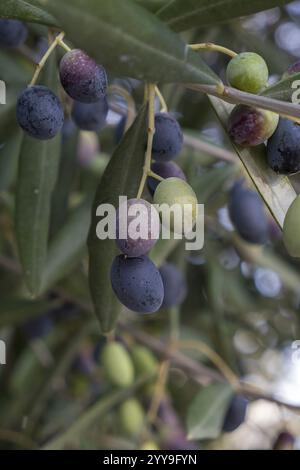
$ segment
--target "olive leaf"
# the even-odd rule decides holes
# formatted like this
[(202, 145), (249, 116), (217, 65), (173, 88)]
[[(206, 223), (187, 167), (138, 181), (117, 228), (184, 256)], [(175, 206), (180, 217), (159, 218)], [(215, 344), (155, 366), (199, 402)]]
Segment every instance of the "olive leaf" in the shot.
[(115, 0), (111, 2), (104, 0), (35, 0), (35, 3), (42, 5), (58, 19), (69, 40), (73, 41), (74, 45), (83, 49), (113, 73), (147, 81), (202, 83), (216, 85), (221, 81), (215, 74), (202, 60), (199, 54), (189, 49), (179, 36), (174, 33), (152, 14), (131, 0)]
[[(267, 164), (266, 153), (266, 149), (264, 145), (250, 148), (242, 148), (231, 143), (241, 161), (246, 172), (252, 181), (254, 185), (262, 197), (274, 218), (280, 227), (283, 227), (284, 218), (289, 207), (297, 195), (288, 178), (284, 176), (278, 175), (269, 168)], [(226, 131), (228, 120), (232, 106), (215, 97), (209, 97), (210, 100), (221, 123)]]
[(91, 202), (88, 198), (71, 212), (64, 224), (53, 238), (50, 244), (46, 261), (42, 277), (42, 285), (41, 289), (43, 293), (58, 281), (67, 275), (80, 261), (86, 249), (86, 243), (90, 224), (91, 212)]
[(295, 98), (299, 101), (300, 94), (299, 90), (300, 80), (300, 73), (297, 73), (286, 77), (270, 86), (261, 92), (261, 95), (267, 97), (283, 101), (289, 101), (293, 102), (293, 95), (295, 92)]
[(92, 208), (92, 220), (88, 239), (89, 259), (89, 279), (91, 294), (95, 309), (96, 314), (100, 323), (102, 332), (108, 332), (113, 329), (120, 309), (120, 305), (112, 289), (110, 281), (110, 272), (112, 261), (118, 252), (116, 246), (115, 241), (107, 239), (101, 240), (97, 239), (96, 229), (99, 219), (96, 215), (96, 210), (99, 205), (105, 203), (109, 203), (118, 208), (118, 199), (119, 195), (127, 195), (128, 198), (136, 197), (142, 174), (145, 153), (147, 133), (147, 111), (148, 107), (145, 104), (141, 109), (134, 122), (121, 141), (114, 153), (101, 179)]
[(0, 17), (15, 19), (18, 19), (27, 22), (33, 22), (53, 26), (57, 25), (55, 20), (50, 14), (39, 8), (30, 4), (31, 3), (21, 0), (1, 0), (0, 9)]
[(39, 301), (32, 301), (24, 299), (12, 298), (7, 299), (2, 299), (0, 309), (0, 327), (7, 325), (17, 325), (26, 321), (32, 318), (43, 314), (43, 312), (48, 311), (53, 307), (53, 303), (41, 300)]
[(17, 175), (18, 161), (22, 139), (22, 133), (20, 129), (17, 129), (15, 133), (8, 137), (6, 141), (0, 146), (0, 191), (8, 190), (15, 180)]
[(233, 395), (233, 389), (228, 383), (215, 383), (204, 388), (199, 392), (193, 400), (188, 410), (187, 419), (187, 425), (188, 439), (192, 440), (211, 439), (217, 438), (221, 432), (226, 412)]
[[(56, 182), (59, 161), (60, 135), (53, 139), (46, 141), (34, 139), (24, 134), (19, 160), (19, 167), (16, 197), (16, 231), (19, 254), (27, 287), (34, 297), (40, 293), (42, 274), (46, 260), (49, 234), (50, 213), (52, 193)], [(56, 66), (55, 54), (48, 61), (41, 82), (55, 92), (57, 87)]]
[(271, 8), (287, 4), (290, 0), (253, 0), (249, 1), (241, 0), (171, 0), (157, 12), (157, 16), (166, 23), (173, 29), (177, 31), (181, 31), (197, 27), (206, 27), (220, 23), (231, 21), (235, 18), (248, 15)]

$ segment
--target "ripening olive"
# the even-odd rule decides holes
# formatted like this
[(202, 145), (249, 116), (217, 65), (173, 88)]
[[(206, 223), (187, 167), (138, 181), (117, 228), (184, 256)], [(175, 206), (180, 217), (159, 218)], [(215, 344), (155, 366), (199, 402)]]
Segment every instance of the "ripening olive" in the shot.
[[(189, 228), (191, 230), (196, 221), (198, 214), (198, 207), (196, 194), (187, 182), (178, 178), (172, 177), (159, 183), (154, 194), (154, 203), (158, 205), (159, 212), (161, 216), (162, 224), (165, 228), (170, 228), (173, 232), (182, 234), (184, 230)], [(170, 217), (167, 216), (169, 212)]]
[(110, 342), (103, 348), (102, 355), (102, 363), (107, 377), (111, 384), (121, 388), (126, 388), (133, 384), (134, 378), (134, 369), (132, 361), (127, 351), (120, 343), (116, 342)]
[(300, 195), (298, 195), (293, 202), (289, 208), (285, 217), (283, 228), (283, 238), (284, 244), (289, 254), (294, 257), (300, 257), (300, 239), (299, 235), (300, 231)]
[(258, 54), (250, 52), (245, 52), (239, 54), (232, 59), (231, 60), (228, 65), (226, 74), (228, 83), (233, 87), (243, 91), (256, 94), (262, 90), (267, 85), (269, 74), (267, 65), (264, 59)]
[(244, 105), (238, 105), (233, 110), (230, 115), (228, 123), (228, 131), (230, 136), (235, 144), (246, 147), (256, 146), (261, 144), (271, 137), (277, 127), (279, 119), (279, 116), (273, 112), (248, 106)]

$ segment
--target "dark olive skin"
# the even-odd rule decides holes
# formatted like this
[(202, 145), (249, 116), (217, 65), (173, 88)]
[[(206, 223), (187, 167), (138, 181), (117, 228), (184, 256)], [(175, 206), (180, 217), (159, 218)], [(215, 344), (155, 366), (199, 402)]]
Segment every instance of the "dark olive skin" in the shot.
[(131, 258), (120, 255), (115, 258), (111, 268), (111, 281), (113, 290), (121, 303), (130, 310), (141, 313), (152, 313), (158, 311), (162, 304), (164, 295), (164, 289), (162, 279), (158, 270), (152, 261), (146, 256)]
[(227, 411), (224, 419), (223, 428), (222, 428), (224, 432), (232, 432), (238, 428), (245, 420), (246, 413), (248, 404), (248, 401), (244, 397), (239, 395), (235, 395), (232, 400)]
[(152, 155), (153, 159), (157, 161), (167, 161), (175, 159), (178, 156), (182, 149), (183, 143), (183, 134), (180, 126), (176, 119), (172, 115), (168, 113), (164, 113), (160, 112), (155, 115), (155, 132), (153, 140)]
[(300, 126), (297, 124), (287, 119), (281, 118), (278, 126), (272, 137), (268, 140), (267, 149), (267, 153), (268, 165), (277, 173), (291, 175), (300, 172)]
[(233, 110), (229, 118), (228, 125), (228, 131), (231, 138), (235, 144), (245, 147), (250, 147), (260, 145), (270, 138), (277, 128), (279, 118), (277, 114), (264, 110), (244, 105), (238, 105)]
[(295, 74), (300, 72), (300, 60), (299, 60), (294, 63), (290, 65), (284, 75), (284, 77)]
[(237, 182), (233, 187), (230, 193), (229, 200), (229, 212), (232, 223), (239, 234), (245, 241), (255, 244), (264, 244), (268, 240), (269, 232), (269, 225), (268, 218), (265, 212), (263, 203), (259, 195), (255, 192), (243, 187), (242, 182)]

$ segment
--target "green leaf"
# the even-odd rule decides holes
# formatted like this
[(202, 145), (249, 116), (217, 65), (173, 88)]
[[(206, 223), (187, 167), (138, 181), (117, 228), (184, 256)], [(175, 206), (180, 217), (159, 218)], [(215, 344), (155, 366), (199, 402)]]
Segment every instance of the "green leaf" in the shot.
[(156, 12), (168, 3), (169, 0), (134, 0), (137, 1), (135, 2), (139, 4), (144, 8), (154, 13)]
[(0, 146), (0, 191), (8, 190), (15, 180), (17, 173), (18, 162), (20, 150), (22, 139), (22, 133), (20, 129), (18, 129), (13, 135), (8, 138), (5, 143)]
[(171, 0), (157, 12), (157, 16), (166, 23), (173, 29), (177, 31), (181, 31), (196, 27), (206, 27), (220, 23), (227, 22), (239, 17), (248, 15), (271, 8), (278, 6), (282, 6), (289, 2), (289, 0), (253, 0), (249, 1), (241, 0)]
[(112, 204), (117, 208), (119, 204), (118, 199), (119, 195), (127, 195), (128, 198), (136, 197), (142, 174), (145, 153), (147, 133), (147, 106), (143, 106), (140, 111), (135, 121), (123, 138), (120, 144), (115, 151), (102, 177), (94, 202), (92, 212), (92, 221), (89, 236), (88, 243), (90, 263), (89, 268), (89, 279), (91, 294), (95, 309), (96, 314), (99, 320), (102, 332), (108, 332), (113, 329), (120, 309), (120, 305), (112, 289), (110, 281), (110, 270), (112, 262), (118, 251), (114, 240), (98, 240), (96, 233), (96, 227), (99, 219), (96, 215), (96, 210), (99, 205), (103, 203), (108, 203)]
[[(28, 290), (35, 296), (39, 294), (41, 286), (42, 274), (46, 260), (49, 233), (49, 224), (52, 193), (56, 182), (60, 151), (60, 135), (48, 141), (36, 140), (24, 134), (20, 156), (18, 179), (16, 197), (16, 231), (19, 254)], [(42, 83), (56, 92), (57, 86), (55, 55), (52, 55), (47, 65)]]
[[(293, 93), (295, 93), (296, 89), (292, 87), (293, 83), (300, 80), (300, 73), (296, 73), (285, 78), (275, 83), (264, 90), (261, 94), (263, 96), (283, 101), (293, 101), (292, 98)], [(299, 93), (297, 90), (297, 98), (299, 101)], [(299, 83), (297, 89), (299, 89)]]
[(47, 25), (52, 26), (56, 26), (57, 24), (54, 18), (48, 13), (38, 7), (34, 6), (27, 2), (22, 0), (1, 0), (0, 9), (0, 17), (8, 18), (17, 19), (27, 22), (33, 22)]
[(226, 383), (215, 383), (204, 388), (199, 392), (192, 402), (189, 408), (187, 418), (187, 423), (188, 439), (192, 440), (211, 439), (217, 438), (221, 432), (224, 419), (229, 403), (233, 396), (233, 389)]
[(50, 245), (43, 275), (42, 286), (42, 291), (44, 292), (51, 287), (58, 281), (70, 273), (70, 272), (82, 258), (86, 248), (86, 243), (90, 224), (91, 212), (91, 201), (85, 201), (72, 211), (64, 225), (56, 235)]
[(113, 2), (105, 0), (37, 0), (54, 15), (59, 21), (69, 40), (84, 50), (102, 64), (112, 73), (149, 81), (199, 83), (215, 85), (221, 81), (213, 72), (202, 60), (199, 54), (189, 49), (183, 41), (152, 14), (130, 0), (114, 0)]
[(51, 234), (56, 233), (63, 224), (66, 218), (68, 211), (69, 199), (77, 164), (77, 150), (79, 134), (78, 130), (75, 129), (71, 136), (63, 136), (62, 141), (60, 162), (58, 178), (53, 192), (51, 222)]
[[(267, 164), (266, 149), (264, 145), (250, 148), (242, 148), (232, 144), (244, 168), (258, 191), (261, 195), (278, 225), (282, 228), (286, 212), (296, 196), (295, 191), (288, 178), (284, 176), (278, 175), (269, 168)], [(227, 123), (232, 106), (219, 99), (211, 96), (210, 100), (226, 132), (227, 129)]]

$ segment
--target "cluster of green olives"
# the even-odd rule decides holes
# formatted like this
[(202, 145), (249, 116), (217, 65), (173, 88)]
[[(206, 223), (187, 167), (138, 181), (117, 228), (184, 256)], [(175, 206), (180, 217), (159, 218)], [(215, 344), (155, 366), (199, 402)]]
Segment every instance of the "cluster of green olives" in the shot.
[[(126, 389), (133, 385), (134, 381), (139, 378), (153, 376), (152, 385), (155, 378), (155, 373), (158, 368), (158, 361), (151, 351), (145, 347), (137, 344), (132, 347), (130, 353), (120, 342), (114, 341), (110, 341), (103, 347), (101, 360), (104, 372), (108, 381), (113, 387)], [(120, 406), (118, 410), (118, 417), (121, 429), (125, 435), (129, 435), (136, 438), (141, 432), (145, 426), (146, 420), (145, 412), (142, 403), (136, 398), (131, 398), (124, 401)], [(148, 395), (152, 392), (152, 388), (144, 388)], [(154, 447), (152, 442), (151, 447)]]
[[(152, 165), (152, 171), (160, 177), (162, 182), (149, 175), (147, 185), (156, 207), (145, 199), (131, 199), (118, 208), (116, 220), (116, 243), (118, 248), (122, 253), (114, 259), (111, 269), (111, 282), (113, 290), (121, 303), (130, 310), (141, 313), (152, 313), (157, 311), (162, 307), (167, 307), (183, 302), (186, 286), (183, 276), (173, 264), (170, 270), (164, 266), (159, 270), (147, 255), (159, 238), (161, 226), (159, 212), (156, 208), (163, 204), (172, 207), (175, 203), (183, 209), (188, 206), (192, 208), (191, 218), (195, 223), (197, 215), (197, 198), (193, 190), (186, 181), (185, 176), (180, 167), (172, 160), (177, 157), (183, 146), (183, 136), (180, 126), (174, 117), (168, 113), (156, 113), (155, 118), (155, 131), (152, 150), (152, 157), (154, 161)], [(145, 229), (144, 233), (131, 233), (129, 228), (136, 218)], [(171, 215), (170, 228), (175, 232), (180, 229), (176, 224), (177, 219), (172, 211)]]

